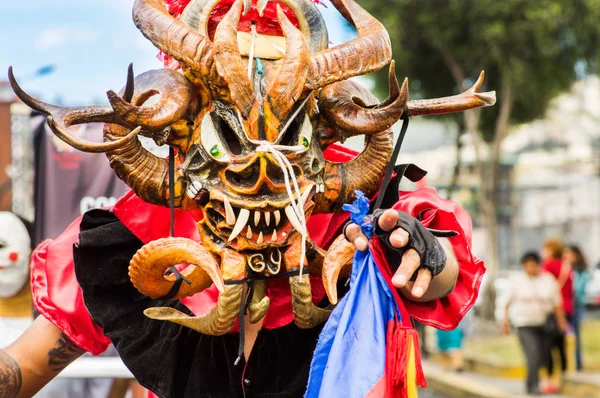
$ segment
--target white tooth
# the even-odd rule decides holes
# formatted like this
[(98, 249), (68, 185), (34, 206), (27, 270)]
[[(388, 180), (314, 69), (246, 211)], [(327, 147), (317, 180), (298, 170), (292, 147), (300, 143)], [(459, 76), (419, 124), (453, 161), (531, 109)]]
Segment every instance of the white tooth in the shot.
[(310, 188), (305, 190), (301, 197), (301, 204), (300, 209), (304, 209), (305, 206), (309, 196), (312, 189), (313, 188)]
[(253, 235), (250, 225), (248, 225), (246, 237), (249, 241), (250, 240), (253, 238)]
[(292, 225), (298, 232), (302, 233), (304, 229), (293, 209), (290, 204), (290, 206), (285, 207), (285, 212), (289, 220)]
[(281, 219), (281, 215), (279, 210), (278, 210), (274, 212), (275, 224), (277, 227), (279, 224)]
[(192, 199), (196, 199), (196, 198), (203, 187), (201, 182), (199, 181), (193, 181), (187, 190), (187, 195)]
[(236, 222), (236, 219), (234, 211), (227, 197), (228, 196), (223, 196), (223, 201), (226, 213), (226, 223), (233, 226)]
[(273, 233), (271, 239), (272, 242), (276, 242), (278, 237), (277, 236), (277, 231), (275, 230), (273, 230)]
[(261, 213), (259, 211), (255, 211), (254, 214), (254, 223), (257, 227), (260, 222), (261, 217)]
[(264, 242), (263, 234), (261, 231), (257, 239), (257, 244), (260, 245)]
[(230, 242), (232, 241), (239, 235), (246, 225), (248, 221), (250, 216), (250, 212), (246, 209), (241, 209), (238, 217), (237, 222), (230, 236), (229, 241)]
[(270, 226), (271, 216), (271, 212), (266, 212), (264, 213), (265, 217), (266, 226)]
[(325, 192), (325, 186), (324, 184), (320, 184), (320, 192), (323, 193)]

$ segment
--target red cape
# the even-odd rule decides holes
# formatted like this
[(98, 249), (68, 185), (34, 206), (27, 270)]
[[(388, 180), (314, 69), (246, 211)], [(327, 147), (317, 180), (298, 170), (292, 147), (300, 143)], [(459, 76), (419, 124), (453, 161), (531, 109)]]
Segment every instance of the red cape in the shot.
[[(59, 328), (80, 347), (96, 355), (102, 353), (111, 342), (91, 318), (85, 306), (80, 288), (75, 277), (72, 253), (72, 246), (77, 243), (81, 218), (72, 223), (56, 240), (46, 240), (37, 247), (32, 256), (31, 273), (34, 304), (38, 311)], [(410, 316), (437, 328), (450, 329), (456, 327), (464, 315), (475, 302), (484, 270), (483, 262), (470, 254), (471, 238), (471, 221), (467, 213), (455, 203), (437, 197), (434, 188), (424, 188), (411, 192), (403, 192), (395, 208), (416, 216), (427, 209), (424, 225), (438, 229), (449, 229), (458, 231), (459, 235), (451, 239), (460, 267), (460, 271), (456, 288), (448, 297), (427, 303), (417, 303), (404, 300), (405, 309)], [(169, 236), (169, 209), (146, 203), (130, 191), (111, 210), (129, 230), (144, 243)], [(264, 328), (277, 328), (291, 323), (293, 319), (289, 282), (283, 278), (269, 281), (267, 294), (271, 299), (271, 305), (264, 321)], [(326, 249), (341, 232), (341, 227), (350, 219), (346, 212), (314, 215), (308, 221), (308, 231), (313, 242)], [(198, 240), (197, 220), (202, 218), (201, 212), (175, 210), (175, 235)], [(206, 313), (216, 304), (217, 290), (213, 287), (181, 301), (196, 314)], [(356, 153), (342, 146), (333, 145), (324, 153), (328, 160), (343, 162), (352, 159)], [(312, 278), (313, 299), (316, 304), (324, 298), (325, 292), (320, 278)]]

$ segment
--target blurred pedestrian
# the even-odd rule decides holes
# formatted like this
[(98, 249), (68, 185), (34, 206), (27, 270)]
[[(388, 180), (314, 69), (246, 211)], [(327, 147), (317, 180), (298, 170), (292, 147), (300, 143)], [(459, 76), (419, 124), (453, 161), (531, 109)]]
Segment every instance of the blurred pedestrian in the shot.
[(469, 334), (472, 328), (473, 320), (473, 312), (468, 312), (459, 325), (459, 326), (452, 330), (447, 331), (436, 329), (437, 344), (438, 348), (441, 353), (449, 357), (450, 361), (450, 369), (457, 372), (462, 372), (464, 369), (464, 355), (463, 350), (464, 340)]
[(509, 334), (511, 324), (517, 328), (520, 343), (526, 358), (527, 366), (526, 393), (536, 395), (540, 393), (539, 378), (539, 369), (544, 365), (547, 349), (547, 324), (549, 319), (554, 319), (561, 330), (566, 330), (567, 325), (563, 310), (557, 282), (550, 274), (542, 271), (540, 266), (541, 260), (539, 255), (533, 251), (524, 254), (521, 260), (523, 271), (514, 274), (510, 281), (508, 302), (505, 309), (505, 316), (503, 326), (504, 333)]
[(588, 268), (586, 260), (580, 248), (575, 245), (569, 245), (563, 251), (563, 263), (570, 265), (573, 271), (575, 300), (572, 324), (574, 330), (576, 342), (576, 367), (577, 371), (581, 371), (583, 367), (582, 362), (581, 339), (581, 326), (584, 316), (586, 300), (586, 290), (592, 275), (588, 272)]
[[(557, 281), (559, 288), (565, 315), (569, 324), (573, 324), (574, 304), (574, 288), (572, 270), (571, 264), (562, 262), (562, 258), (563, 244), (558, 240), (552, 239), (544, 242), (542, 249), (543, 270), (550, 273)], [(555, 368), (552, 353), (552, 349), (557, 349), (560, 357), (560, 368), (564, 374), (567, 370), (566, 330), (559, 330), (555, 327), (550, 327), (548, 331), (549, 332), (547, 356), (547, 366), (550, 382), (544, 392), (553, 393), (560, 390), (560, 372)]]

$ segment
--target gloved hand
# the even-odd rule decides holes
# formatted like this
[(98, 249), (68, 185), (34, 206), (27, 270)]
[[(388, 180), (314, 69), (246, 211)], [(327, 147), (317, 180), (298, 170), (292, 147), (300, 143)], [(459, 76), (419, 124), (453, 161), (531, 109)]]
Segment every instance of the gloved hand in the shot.
[[(395, 273), (391, 282), (398, 288), (404, 288), (410, 280), (415, 280), (411, 292), (416, 299), (422, 297), (428, 289), (433, 276), (437, 275), (443, 270), (447, 260), (445, 252), (437, 237), (450, 237), (457, 234), (453, 231), (444, 231), (430, 230), (424, 227), (420, 221), (404, 212), (390, 209), (384, 211), (380, 210), (375, 212), (373, 222), (375, 235), (379, 237), (385, 245), (389, 263)], [(345, 237), (356, 246), (358, 250), (365, 251), (368, 246), (368, 239), (361, 231), (359, 226), (355, 224), (349, 224), (345, 229)]]

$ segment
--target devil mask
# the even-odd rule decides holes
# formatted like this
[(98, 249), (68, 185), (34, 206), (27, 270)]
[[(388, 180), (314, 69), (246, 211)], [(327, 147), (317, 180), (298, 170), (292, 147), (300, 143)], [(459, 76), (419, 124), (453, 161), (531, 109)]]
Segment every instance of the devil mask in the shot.
[[(328, 49), (327, 30), (316, 5), (311, 0), (284, 0), (276, 3), (265, 0), (191, 0), (178, 19), (169, 14), (162, 0), (135, 0), (132, 16), (139, 30), (179, 68), (150, 71), (135, 77), (130, 67), (126, 88), (119, 93), (108, 91), (109, 107), (60, 108), (34, 99), (20, 89), (10, 71), (9, 76), (16, 93), (29, 106), (48, 115), (48, 123), (58, 137), (81, 151), (106, 153), (114, 170), (145, 202), (169, 207), (171, 182), (175, 207), (182, 209), (202, 208), (205, 218), (199, 225), (201, 242), (180, 238), (166, 238), (147, 244), (131, 260), (130, 277), (137, 290), (151, 297), (179, 298), (195, 294), (214, 283), (221, 291), (216, 309), (204, 317), (192, 318), (171, 309), (148, 309), (147, 316), (184, 324), (201, 332), (214, 335), (226, 333), (233, 326), (243, 294), (243, 284), (224, 284), (224, 280), (244, 280), (251, 272), (270, 276), (307, 267), (309, 274), (323, 276), (330, 298), (340, 271), (349, 264), (353, 250), (340, 241), (332, 247), (329, 261), (324, 261), (326, 253), (311, 243), (306, 231), (306, 219), (314, 212), (336, 212), (360, 190), (369, 196), (375, 194), (393, 150), (391, 126), (403, 116), (453, 112), (494, 104), (494, 93), (476, 93), (483, 80), (483, 73), (473, 88), (460, 95), (434, 100), (408, 101), (407, 81), (400, 87), (396, 79), (389, 38), (384, 26), (352, 0), (332, 0), (333, 4), (357, 30), (358, 38)], [(290, 277), (296, 323), (301, 327), (311, 327), (325, 320), (328, 314), (312, 304), (309, 278), (301, 273)], [(365, 148), (359, 156), (347, 163), (326, 162), (322, 151), (329, 145), (355, 135), (365, 135)], [(388, 99), (379, 104), (373, 95), (349, 78), (378, 70), (390, 63)], [(68, 133), (67, 126), (91, 122), (106, 122), (103, 144), (84, 142)], [(141, 147), (137, 134), (153, 138), (158, 144), (168, 144), (173, 150), (174, 180), (169, 180), (169, 161), (153, 155)], [(257, 283), (249, 310), (252, 323), (262, 319), (269, 305), (264, 283)], [(181, 272), (189, 281), (172, 294), (175, 276), (164, 274), (167, 268), (181, 263), (191, 265)], [(146, 104), (153, 95), (159, 98), (152, 106)]]

